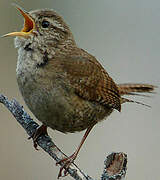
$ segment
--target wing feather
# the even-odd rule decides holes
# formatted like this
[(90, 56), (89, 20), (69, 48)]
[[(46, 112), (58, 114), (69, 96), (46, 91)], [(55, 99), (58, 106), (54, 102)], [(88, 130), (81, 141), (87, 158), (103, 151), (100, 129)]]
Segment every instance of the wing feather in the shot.
[(120, 97), (118, 89), (116, 85), (112, 79), (105, 70), (100, 64), (93, 56), (87, 57), (77, 55), (73, 56), (74, 55), (66, 57), (61, 61), (61, 67), (62, 65), (64, 71), (66, 72), (71, 84), (75, 90), (76, 93), (81, 97), (89, 101), (93, 101), (101, 103), (101, 104), (118, 110), (119, 111), (121, 110), (121, 106)]

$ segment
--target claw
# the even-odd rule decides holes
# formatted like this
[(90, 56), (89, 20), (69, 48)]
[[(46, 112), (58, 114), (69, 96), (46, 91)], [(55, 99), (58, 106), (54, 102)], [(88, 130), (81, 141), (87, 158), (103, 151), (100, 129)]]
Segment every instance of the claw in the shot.
[(47, 130), (47, 126), (43, 125), (42, 125), (38, 128), (37, 129), (35, 132), (36, 133), (34, 133), (27, 139), (31, 139), (32, 137), (33, 141), (33, 145), (36, 150), (38, 150), (37, 145), (38, 147), (37, 139), (42, 135), (48, 135)]
[[(59, 173), (58, 174), (58, 180), (60, 177), (64, 177), (68, 175), (68, 172), (67, 171), (69, 167), (74, 161), (77, 155), (75, 152), (74, 154), (73, 154), (69, 157), (63, 159), (56, 163), (56, 165), (63, 163), (64, 163), (60, 169)], [(64, 175), (62, 175), (63, 169), (64, 171)]]
[[(69, 166), (68, 167), (62, 166), (60, 169), (59, 173), (58, 174), (58, 178), (57, 176), (58, 180), (60, 177), (64, 177), (68, 175), (67, 168), (68, 170)], [(63, 169), (64, 171), (64, 175), (62, 175)]]

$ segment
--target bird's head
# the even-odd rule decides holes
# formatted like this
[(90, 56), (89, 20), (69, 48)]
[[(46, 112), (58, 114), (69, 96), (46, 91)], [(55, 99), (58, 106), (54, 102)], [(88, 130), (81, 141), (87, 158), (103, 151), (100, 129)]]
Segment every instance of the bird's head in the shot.
[(38, 44), (38, 46), (53, 46), (53, 47), (67, 42), (71, 43), (75, 43), (74, 42), (73, 36), (68, 26), (64, 21), (62, 17), (58, 15), (55, 11), (46, 9), (36, 10), (28, 12), (27, 12), (20, 7), (16, 5), (16, 7), (20, 12), (24, 18), (24, 25), (21, 31), (17, 32), (7, 33), (9, 34), (4, 35), (4, 37), (11, 36), (17, 36), (16, 40), (18, 43), (16, 44), (21, 44), (32, 43)]

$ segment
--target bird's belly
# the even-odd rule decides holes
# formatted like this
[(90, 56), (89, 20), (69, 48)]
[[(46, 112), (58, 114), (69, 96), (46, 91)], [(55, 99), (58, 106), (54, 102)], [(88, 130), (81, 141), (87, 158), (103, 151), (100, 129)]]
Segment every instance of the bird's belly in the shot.
[(108, 115), (112, 112), (112, 109), (108, 109), (105, 107), (101, 105), (90, 102), (81, 98), (72, 92), (68, 91), (63, 87), (63, 88), (57, 85), (53, 86), (49, 91), (46, 87), (41, 84), (39, 88), (36, 84), (34, 88), (34, 83), (32, 83), (32, 88), (27, 86), (23, 86), (23, 88), (20, 88), (22, 95), (23, 96), (25, 101), (29, 108), (36, 117), (39, 120), (44, 124), (48, 126), (53, 129), (66, 133), (66, 132), (70, 132), (81, 131), (98, 122), (102, 120)]

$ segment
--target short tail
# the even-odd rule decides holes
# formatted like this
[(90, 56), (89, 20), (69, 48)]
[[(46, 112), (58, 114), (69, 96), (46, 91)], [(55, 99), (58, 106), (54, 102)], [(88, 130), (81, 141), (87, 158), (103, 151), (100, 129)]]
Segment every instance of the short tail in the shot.
[(135, 84), (127, 83), (125, 84), (118, 84), (118, 87), (119, 93), (121, 96), (126, 95), (142, 95), (139, 93), (149, 93), (153, 92), (156, 87), (156, 86), (151, 85), (147, 84)]
[[(153, 93), (153, 92), (156, 87), (156, 86), (151, 85), (147, 84), (132, 84), (126, 83), (128, 84), (118, 84), (118, 87), (119, 93), (121, 96), (126, 95), (134, 95), (147, 96), (140, 93), (144, 93)], [(130, 102), (139, 104), (144, 105), (148, 107), (150, 107), (149, 105), (139, 102), (125, 98), (121, 97), (121, 104), (125, 103), (126, 102)]]

